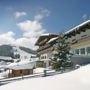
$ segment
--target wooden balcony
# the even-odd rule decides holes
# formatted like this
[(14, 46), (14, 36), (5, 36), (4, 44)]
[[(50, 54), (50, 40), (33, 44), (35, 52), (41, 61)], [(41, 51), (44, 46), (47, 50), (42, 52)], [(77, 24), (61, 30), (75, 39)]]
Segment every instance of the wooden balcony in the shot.
[(38, 52), (45, 49), (50, 47), (50, 44), (46, 44), (45, 46), (41, 46), (37, 51)]
[(39, 56), (43, 54), (52, 53), (54, 51), (53, 47), (49, 47), (51, 48), (48, 48), (44, 50), (38, 52), (37, 56)]
[(48, 41), (47, 37), (46, 39), (45, 39), (39, 43), (39, 46), (43, 45), (44, 43)]

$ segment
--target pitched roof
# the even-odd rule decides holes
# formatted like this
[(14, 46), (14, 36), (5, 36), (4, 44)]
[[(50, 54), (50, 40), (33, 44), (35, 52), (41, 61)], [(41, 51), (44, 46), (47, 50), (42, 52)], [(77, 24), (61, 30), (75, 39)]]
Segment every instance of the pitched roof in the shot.
[(67, 34), (75, 30), (76, 29), (78, 29), (83, 26), (89, 23), (90, 25), (90, 20), (86, 21), (80, 24), (66, 32), (64, 33)]
[(38, 44), (40, 41), (42, 39), (48, 37), (46, 38), (51, 37), (56, 37), (58, 35), (54, 34), (48, 34), (50, 33), (46, 34), (42, 34), (38, 39), (35, 44), (35, 45), (39, 45)]
[(55, 38), (51, 38), (48, 42), (48, 43), (52, 42), (58, 38), (59, 37), (53, 37)]

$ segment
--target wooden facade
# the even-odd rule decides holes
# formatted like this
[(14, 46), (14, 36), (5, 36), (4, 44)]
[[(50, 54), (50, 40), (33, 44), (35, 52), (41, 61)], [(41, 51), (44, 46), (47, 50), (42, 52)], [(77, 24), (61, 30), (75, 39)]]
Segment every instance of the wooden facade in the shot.
[(12, 73), (9, 73), (8, 76), (9, 78), (14, 77), (25, 75), (33, 74), (33, 69), (25, 69), (21, 70), (12, 70)]
[(54, 34), (50, 34), (45, 36), (40, 36), (35, 45), (39, 46), (39, 48), (37, 50), (38, 54), (36, 55), (39, 56), (46, 53), (51, 53), (53, 50), (54, 49), (50, 47), (54, 47), (53, 46), (56, 42), (55, 41), (50, 43), (46, 43), (51, 39), (56, 37), (58, 36)]
[[(48, 57), (48, 58), (46, 58), (47, 56), (46, 56), (47, 53), (47, 55), (53, 53), (54, 49), (53, 49), (53, 45), (57, 42), (54, 40), (55, 41), (49, 42), (52, 38), (56, 38), (58, 36), (54, 34), (43, 35), (39, 37), (39, 38), (36, 43), (35, 45), (39, 46), (39, 48), (37, 50), (38, 53), (37, 53), (37, 55), (41, 61), (43, 61), (42, 65), (43, 67), (47, 67), (48, 65), (51, 65), (49, 63), (50, 62), (50, 58)], [(49, 43), (48, 42), (49, 42)], [(42, 60), (43, 59), (43, 60)]]

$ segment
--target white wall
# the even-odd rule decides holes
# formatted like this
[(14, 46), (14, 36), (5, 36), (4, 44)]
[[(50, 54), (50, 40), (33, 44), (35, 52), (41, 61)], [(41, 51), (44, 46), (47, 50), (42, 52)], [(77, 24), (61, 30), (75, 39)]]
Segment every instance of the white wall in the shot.
[[(90, 29), (89, 29), (84, 32), (79, 33), (81, 34), (75, 34), (77, 35), (73, 36), (72, 37), (67, 39), (67, 42), (72, 42), (73, 39), (79, 40), (86, 37), (90, 36)], [(86, 35), (85, 37), (81, 37), (85, 35)]]

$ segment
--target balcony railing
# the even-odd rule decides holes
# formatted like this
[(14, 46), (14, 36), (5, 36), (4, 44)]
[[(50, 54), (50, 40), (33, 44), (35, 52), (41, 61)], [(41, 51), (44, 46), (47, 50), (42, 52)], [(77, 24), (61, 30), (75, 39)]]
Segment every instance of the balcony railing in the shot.
[(54, 50), (53, 47), (49, 47), (51, 48), (48, 48), (44, 50), (38, 52), (37, 56), (40, 56), (41, 54), (50, 53)]
[(46, 44), (45, 46), (41, 46), (37, 51), (40, 51), (50, 47), (50, 44)]
[(48, 41), (47, 37), (46, 39), (45, 39), (38, 44), (41, 45)]

